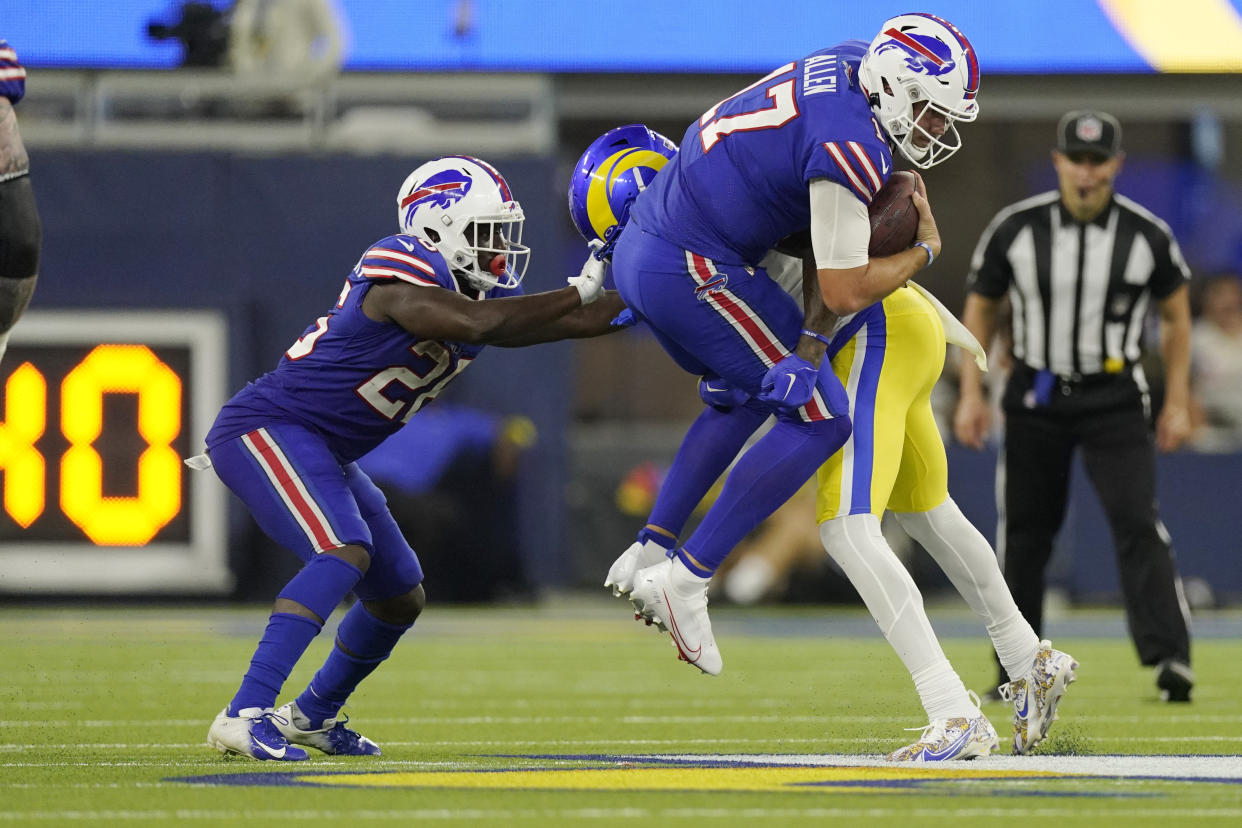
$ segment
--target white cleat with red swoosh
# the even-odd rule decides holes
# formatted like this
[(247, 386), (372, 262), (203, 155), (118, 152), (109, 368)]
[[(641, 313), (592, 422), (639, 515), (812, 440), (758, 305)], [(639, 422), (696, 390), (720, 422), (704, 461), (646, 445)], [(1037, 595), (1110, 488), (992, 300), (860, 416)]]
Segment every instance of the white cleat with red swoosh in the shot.
[(712, 633), (707, 611), (707, 589), (710, 581), (694, 575), (676, 557), (642, 569), (636, 573), (633, 590), (629, 596), (638, 616), (669, 632), (679, 652), (679, 657), (707, 674), (716, 675), (722, 671), (723, 663)]

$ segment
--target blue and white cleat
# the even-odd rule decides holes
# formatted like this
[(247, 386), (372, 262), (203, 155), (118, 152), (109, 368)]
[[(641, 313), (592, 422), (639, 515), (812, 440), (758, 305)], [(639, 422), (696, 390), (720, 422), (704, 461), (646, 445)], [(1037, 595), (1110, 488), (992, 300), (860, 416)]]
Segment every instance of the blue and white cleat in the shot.
[(241, 709), (235, 717), (229, 716), (227, 708), (217, 715), (210, 728), (207, 737), (207, 744), (225, 754), (243, 756), (259, 760), (300, 761), (308, 759), (308, 753), (301, 748), (292, 746), (278, 728), (279, 719), (272, 709), (255, 708)]
[(1075, 681), (1078, 662), (1068, 654), (1051, 648), (1050, 641), (1040, 641), (1040, 647), (1030, 672), (1020, 678), (998, 688), (1002, 698), (1014, 704), (1014, 729), (1013, 754), (1027, 754), (1046, 737), (1052, 722), (1058, 718), (1056, 708), (1068, 685)]
[(886, 760), (896, 762), (916, 762), (920, 763), (972, 759), (986, 756), (999, 745), (998, 735), (988, 719), (982, 714), (972, 717), (958, 717), (933, 721), (923, 729), (919, 740), (888, 755)]
[(381, 750), (375, 742), (346, 727), (347, 718), (340, 720), (333, 718), (325, 719), (320, 729), (310, 729), (310, 721), (300, 710), (295, 701), (278, 708), (274, 719), (275, 725), (289, 743), (312, 747), (326, 754), (345, 756), (381, 756)]

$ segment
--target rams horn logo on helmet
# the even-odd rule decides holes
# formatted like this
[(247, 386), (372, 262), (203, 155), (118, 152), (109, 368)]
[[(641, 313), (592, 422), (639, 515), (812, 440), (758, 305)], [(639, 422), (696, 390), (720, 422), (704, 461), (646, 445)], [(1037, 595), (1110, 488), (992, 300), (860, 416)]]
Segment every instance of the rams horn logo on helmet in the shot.
[(605, 238), (608, 230), (622, 219), (617, 213), (625, 206), (624, 202), (618, 203), (618, 191), (634, 190), (634, 195), (646, 188), (655, 175), (668, 161), (668, 157), (649, 149), (631, 146), (612, 154), (603, 161), (593, 173), (585, 204), (592, 228), (600, 239)]
[(955, 66), (949, 45), (933, 37), (903, 32), (895, 28), (891, 28), (883, 33), (892, 40), (876, 48), (876, 54), (895, 48), (905, 51), (909, 56), (906, 61), (911, 70), (934, 76), (938, 76), (951, 71)]
[(401, 200), (401, 208), (405, 209), (405, 220), (407, 224), (417, 210), (424, 206), (433, 205), (446, 209), (466, 195), (471, 187), (471, 179), (454, 170), (447, 170), (430, 177), (419, 187), (410, 193)]

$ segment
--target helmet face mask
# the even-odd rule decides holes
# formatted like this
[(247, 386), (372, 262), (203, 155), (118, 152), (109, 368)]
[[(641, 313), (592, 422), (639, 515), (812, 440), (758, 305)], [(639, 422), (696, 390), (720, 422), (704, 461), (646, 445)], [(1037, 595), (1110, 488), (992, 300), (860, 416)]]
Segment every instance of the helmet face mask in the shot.
[(677, 146), (666, 137), (640, 124), (630, 124), (610, 130), (594, 141), (581, 156), (574, 168), (568, 191), (569, 212), (576, 228), (587, 241), (604, 241), (606, 246), (599, 255), (605, 256), (627, 222), (629, 208), (633, 201), (677, 152)]
[(424, 163), (408, 176), (398, 192), (398, 223), (402, 233), (415, 236), (432, 245), (443, 255), (450, 268), (476, 290), (485, 291), (495, 287), (514, 288), (521, 282), (529, 261), (529, 248), (522, 244), (524, 214), (520, 205), (512, 196), (506, 181), (494, 167), (479, 159), (463, 156), (451, 156)]
[[(973, 49), (964, 35), (949, 22), (932, 15), (917, 13), (901, 15), (884, 22), (880, 33), (870, 44), (859, 68), (859, 80), (879, 123), (896, 149), (916, 167), (925, 169), (943, 161), (961, 148), (961, 139), (955, 124), (974, 121), (978, 114), (977, 92), (979, 85), (978, 61)], [(944, 130), (938, 135), (928, 128), (927, 121), (943, 118)]]

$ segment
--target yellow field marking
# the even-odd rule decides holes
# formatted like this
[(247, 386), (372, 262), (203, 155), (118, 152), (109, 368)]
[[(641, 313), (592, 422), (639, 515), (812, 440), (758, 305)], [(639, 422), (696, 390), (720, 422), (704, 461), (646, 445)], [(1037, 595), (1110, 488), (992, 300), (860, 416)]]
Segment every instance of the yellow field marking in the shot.
[(298, 782), (336, 786), (423, 788), (496, 789), (695, 791), (743, 791), (756, 792), (787, 791), (804, 785), (816, 790), (833, 789), (855, 792), (899, 789), (919, 782), (976, 779), (998, 779), (1063, 778), (1071, 775), (1042, 771), (961, 770), (947, 771), (929, 768), (789, 767), (726, 767), (722, 768), (680, 767), (622, 767), (602, 769), (535, 770), (484, 772), (444, 772), (434, 771), (316, 775), (296, 776)]
[(1116, 28), (1137, 52), (1155, 68), (1163, 72), (1242, 72), (1242, 19), (1228, 0), (1101, 0), (1101, 6)]

